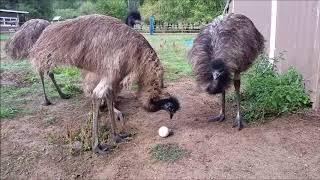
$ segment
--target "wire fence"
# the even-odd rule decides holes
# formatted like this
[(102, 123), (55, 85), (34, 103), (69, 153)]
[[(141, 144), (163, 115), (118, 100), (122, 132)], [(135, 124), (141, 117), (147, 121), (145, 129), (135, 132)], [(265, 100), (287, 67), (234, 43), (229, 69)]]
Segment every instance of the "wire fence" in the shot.
[[(156, 22), (154, 25), (154, 32), (157, 33), (198, 33), (200, 30), (206, 23), (164, 23)], [(135, 29), (140, 32), (145, 33), (149, 32), (149, 24), (136, 24), (134, 28)]]

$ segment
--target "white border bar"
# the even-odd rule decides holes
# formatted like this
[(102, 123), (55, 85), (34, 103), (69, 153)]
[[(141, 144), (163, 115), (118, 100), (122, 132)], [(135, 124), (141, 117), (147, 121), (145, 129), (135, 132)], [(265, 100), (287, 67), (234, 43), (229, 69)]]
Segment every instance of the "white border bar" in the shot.
[[(276, 40), (276, 33), (277, 17), (277, 0), (272, 0), (271, 9), (271, 19), (270, 36), (270, 41), (269, 54), (269, 58), (271, 59), (275, 57)], [(273, 60), (270, 60), (271, 63), (273, 63)]]

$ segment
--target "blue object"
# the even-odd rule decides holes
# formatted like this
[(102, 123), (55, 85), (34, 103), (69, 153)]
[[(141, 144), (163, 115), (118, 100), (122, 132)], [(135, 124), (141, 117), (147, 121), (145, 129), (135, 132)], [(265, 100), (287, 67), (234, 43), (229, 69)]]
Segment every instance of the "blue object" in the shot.
[(153, 35), (154, 33), (154, 16), (153, 15), (149, 17), (149, 31), (150, 35)]
[(184, 44), (188, 47), (192, 47), (193, 43), (194, 40), (192, 39), (188, 39), (190, 40), (185, 40)]

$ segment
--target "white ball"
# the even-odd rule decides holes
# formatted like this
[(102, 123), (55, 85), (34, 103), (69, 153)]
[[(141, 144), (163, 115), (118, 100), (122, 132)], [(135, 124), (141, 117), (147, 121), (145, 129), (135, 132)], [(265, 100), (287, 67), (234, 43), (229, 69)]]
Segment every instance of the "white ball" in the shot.
[(169, 134), (169, 129), (167, 127), (163, 126), (161, 127), (160, 127), (158, 132), (159, 134), (159, 136), (163, 137), (167, 137)]

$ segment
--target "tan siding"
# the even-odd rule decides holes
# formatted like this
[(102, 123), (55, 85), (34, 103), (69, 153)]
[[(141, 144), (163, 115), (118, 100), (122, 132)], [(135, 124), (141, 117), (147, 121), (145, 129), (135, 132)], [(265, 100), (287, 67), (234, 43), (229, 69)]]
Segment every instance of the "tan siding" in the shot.
[(278, 1), (277, 25), (276, 38), (276, 54), (283, 53), (284, 60), (278, 63), (279, 72), (284, 72), (291, 66), (296, 67), (303, 76), (305, 86), (310, 92), (311, 97), (314, 102), (318, 99), (317, 96), (319, 92), (316, 90), (319, 77), (319, 31), (317, 26), (319, 19), (317, 15), (317, 9), (318, 1)]
[[(276, 57), (280, 53), (284, 53), (284, 60), (277, 64), (280, 72), (285, 72), (290, 66), (294, 66), (303, 76), (306, 89), (310, 92), (311, 99), (314, 103), (314, 108), (318, 108), (320, 105), (320, 21), (319, 17), (320, 15), (320, 0), (300, 1), (291, 1), (277, 0), (277, 13), (276, 36)], [(251, 18), (257, 27), (262, 33), (268, 42), (270, 41), (271, 5), (271, 1), (234, 0), (233, 1), (234, 6), (229, 9), (234, 8), (234, 12), (243, 14)], [(267, 41), (266, 47), (270, 47)]]
[(265, 46), (266, 48), (266, 52), (268, 52), (270, 35), (271, 12), (271, 1), (262, 1), (242, 0), (232, 0), (235, 2), (231, 3), (230, 11), (231, 13), (232, 7), (233, 9), (232, 4), (234, 4), (234, 13), (238, 13), (243, 14), (250, 18), (253, 22), (257, 28), (263, 35), (267, 41)]

